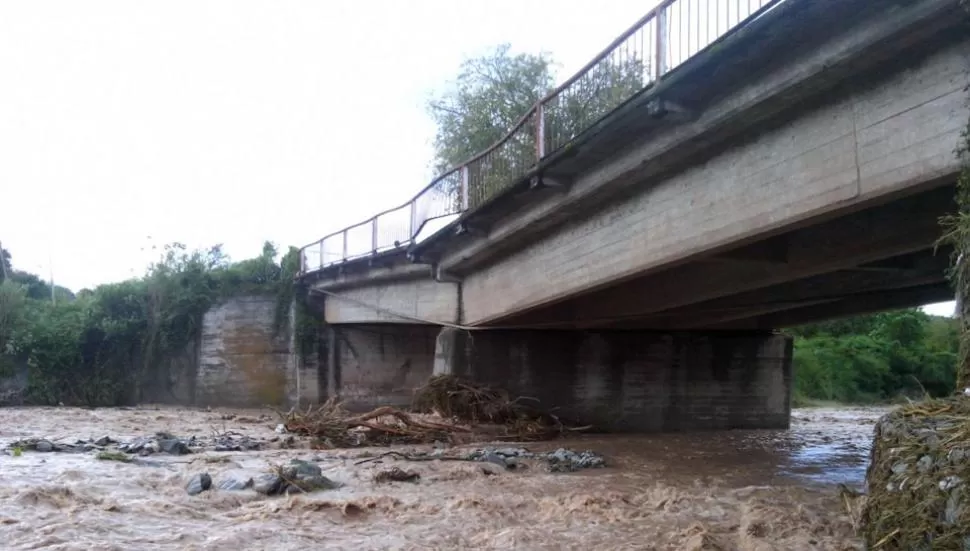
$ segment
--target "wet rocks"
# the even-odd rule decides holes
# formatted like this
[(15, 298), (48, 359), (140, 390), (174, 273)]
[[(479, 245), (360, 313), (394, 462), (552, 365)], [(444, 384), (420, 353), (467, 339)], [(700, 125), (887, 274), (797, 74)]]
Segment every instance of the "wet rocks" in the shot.
[(75, 445), (53, 442), (47, 439), (39, 438), (28, 438), (11, 443), (7, 449), (18, 449), (22, 451), (33, 451), (45, 453), (56, 452), (74, 452), (79, 450)]
[(306, 493), (315, 491), (335, 489), (339, 487), (339, 484), (322, 475), (320, 467), (312, 463), (294, 458), (289, 465), (281, 470), (281, 475), (284, 481), (284, 487), (281, 488), (281, 492), (292, 493)]
[(211, 476), (207, 473), (199, 473), (191, 477), (186, 486), (186, 490), (189, 495), (197, 495), (210, 489), (212, 485), (212, 481)]
[(222, 478), (217, 485), (218, 490), (231, 491), (240, 491), (252, 488), (254, 483), (254, 477), (252, 473), (244, 472), (230, 472), (224, 474)]
[(258, 475), (252, 479), (252, 489), (261, 494), (268, 495), (276, 495), (280, 493), (283, 488), (283, 479), (278, 474), (266, 473)]
[(247, 436), (241, 435), (234, 433), (227, 433), (216, 436), (213, 443), (214, 447), (214, 451), (220, 452), (237, 451), (256, 451), (262, 449), (262, 442), (253, 439)]
[(192, 453), (190, 446), (195, 444), (194, 437), (186, 441), (178, 438), (168, 433), (161, 432), (152, 437), (141, 437), (120, 445), (118, 449), (130, 454), (136, 454), (144, 456), (163, 452), (172, 455), (183, 455)]
[(591, 451), (578, 452), (562, 448), (549, 452), (540, 453), (528, 451), (524, 448), (486, 448), (474, 450), (465, 455), (463, 459), (488, 463), (512, 470), (523, 466), (522, 459), (530, 459), (545, 462), (550, 472), (572, 472), (584, 469), (605, 467), (606, 463), (603, 457)]
[(322, 475), (322, 470), (315, 464), (294, 458), (289, 464), (270, 473), (255, 473), (240, 471), (226, 473), (216, 486), (221, 490), (230, 491), (238, 491), (251, 489), (261, 494), (271, 496), (276, 495), (298, 493), (305, 493), (340, 488), (339, 484)]
[(546, 455), (545, 459), (548, 463), (551, 472), (572, 472), (583, 469), (605, 467), (605, 462), (602, 457), (590, 451), (577, 452), (561, 448)]
[(875, 427), (870, 464), (867, 473), (867, 495), (861, 518), (861, 532), (868, 546), (885, 550), (934, 549), (962, 549), (970, 538), (970, 513), (966, 481), (970, 480), (970, 458), (966, 452), (970, 447), (970, 434), (966, 429), (965, 419), (970, 418), (970, 402), (964, 396), (907, 404), (882, 417)]
[(405, 471), (399, 468), (395, 467), (376, 473), (372, 479), (374, 483), (405, 482), (417, 483), (420, 479), (420, 474), (413, 471)]

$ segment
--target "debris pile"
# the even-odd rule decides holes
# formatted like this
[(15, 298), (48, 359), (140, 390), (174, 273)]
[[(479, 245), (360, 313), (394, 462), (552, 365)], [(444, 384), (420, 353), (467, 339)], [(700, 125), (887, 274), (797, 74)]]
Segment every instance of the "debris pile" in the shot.
[(535, 399), (521, 397), (513, 400), (506, 391), (468, 382), (451, 375), (437, 375), (432, 377), (428, 383), (416, 392), (413, 402), (413, 410), (420, 412), (433, 413), (448, 418), (454, 418), (475, 423), (507, 424), (518, 420), (525, 412), (522, 402)]
[(284, 429), (290, 433), (318, 438), (322, 444), (332, 448), (400, 444), (414, 444), (448, 440), (456, 433), (470, 433), (471, 429), (463, 425), (441, 423), (423, 419), (392, 407), (381, 407), (365, 414), (353, 414), (344, 409), (338, 400), (330, 399), (323, 405), (303, 411), (292, 411), (282, 415)]
[(951, 549), (970, 549), (970, 399), (963, 397), (906, 405), (883, 417), (876, 425), (867, 478), (868, 495), (862, 514), (862, 532), (868, 548), (886, 550)]
[(568, 426), (558, 417), (538, 409), (538, 399), (527, 397), (519, 397), (512, 399), (508, 392), (463, 380), (452, 375), (436, 375), (416, 392), (413, 404), (414, 411), (429, 413), (466, 422), (501, 425), (502, 431), (495, 438), (508, 441), (531, 441), (552, 439), (565, 433), (587, 430), (589, 426), (576, 427)]

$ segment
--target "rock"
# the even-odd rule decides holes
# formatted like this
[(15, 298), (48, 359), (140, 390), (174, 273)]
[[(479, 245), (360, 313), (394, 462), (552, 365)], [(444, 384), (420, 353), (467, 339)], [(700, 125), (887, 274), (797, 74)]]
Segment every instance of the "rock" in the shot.
[(320, 475), (318, 476), (302, 476), (294, 480), (290, 479), (285, 488), (286, 493), (307, 493), (317, 491), (336, 489), (340, 487), (340, 484), (327, 478), (327, 477)]
[(932, 467), (933, 463), (933, 459), (927, 455), (923, 455), (917, 462), (916, 468), (919, 472), (924, 473), (928, 472)]
[(561, 448), (545, 456), (551, 472), (572, 472), (580, 469), (605, 467), (605, 460), (600, 456), (590, 451), (586, 451), (579, 453)]
[(322, 471), (318, 465), (302, 460), (296, 459), (292, 459), (289, 466), (283, 469), (283, 476), (288, 479), (293, 479), (301, 477), (309, 477), (322, 476)]
[(266, 495), (274, 495), (280, 493), (283, 482), (282, 478), (275, 474), (262, 474), (252, 478), (252, 488), (257, 492)]
[(275, 429), (275, 432), (282, 435), (287, 433), (287, 431), (284, 424), (278, 424)]
[(158, 442), (158, 446), (160, 450), (171, 455), (181, 455), (190, 454), (191, 451), (186, 443), (176, 438), (164, 439)]
[(238, 473), (226, 473), (217, 485), (218, 489), (228, 491), (239, 491), (251, 488), (254, 484), (254, 477), (249, 473), (236, 472)]
[(337, 489), (341, 485), (333, 481), (322, 475), (322, 471), (319, 466), (309, 462), (297, 459), (293, 459), (288, 467), (284, 468), (282, 474), (284, 479), (285, 485), (281, 490), (287, 493), (306, 493), (321, 490)]
[(186, 485), (186, 490), (189, 495), (196, 495), (201, 493), (210, 489), (212, 485), (212, 481), (211, 476), (207, 473), (201, 473), (193, 476)]
[(397, 482), (408, 482), (417, 483), (420, 479), (420, 474), (414, 471), (405, 471), (397, 467), (395, 467), (379, 472), (371, 479), (376, 483)]
[(497, 475), (504, 474), (506, 468), (502, 466), (489, 462), (483, 462), (480, 467), (483, 473), (487, 476)]
[(953, 475), (949, 475), (944, 478), (940, 481), (939, 486), (940, 490), (945, 492), (955, 488), (961, 485), (963, 481), (959, 476)]
[(54, 445), (50, 442), (46, 440), (39, 440), (35, 445), (34, 449), (39, 452), (50, 452), (54, 451)]
[(891, 473), (898, 475), (905, 473), (908, 469), (908, 465), (904, 462), (898, 462), (891, 467)]
[(482, 461), (500, 466), (504, 469), (508, 469), (508, 464), (505, 458), (499, 454), (492, 452), (490, 452), (485, 454), (481, 460)]
[(93, 442), (97, 446), (103, 447), (111, 444), (116, 442), (108, 436), (106, 435), (99, 438)]
[(949, 452), (948, 457), (949, 461), (954, 465), (958, 465), (964, 462), (968, 455), (965, 449), (959, 448), (955, 448)]

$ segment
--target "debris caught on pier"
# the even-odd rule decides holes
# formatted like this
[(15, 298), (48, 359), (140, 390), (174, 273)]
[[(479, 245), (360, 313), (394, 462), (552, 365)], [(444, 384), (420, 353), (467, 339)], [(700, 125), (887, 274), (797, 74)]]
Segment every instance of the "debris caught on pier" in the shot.
[(504, 430), (494, 436), (501, 440), (531, 441), (551, 439), (566, 433), (587, 430), (591, 426), (570, 426), (555, 415), (539, 408), (539, 401), (534, 398), (521, 396), (513, 399), (507, 391), (467, 381), (451, 375), (436, 375), (424, 386), (418, 389), (415, 395), (413, 406), (416, 411), (430, 413), (464, 422), (501, 425)]
[(892, 550), (933, 549), (970, 549), (970, 399), (961, 396), (948, 399), (909, 404), (881, 418), (876, 426), (867, 479), (868, 494), (862, 516), (862, 533), (869, 549)]
[(416, 391), (412, 412), (390, 407), (380, 407), (366, 413), (351, 413), (335, 398), (319, 406), (280, 414), (283, 429), (288, 433), (316, 438), (323, 446), (331, 448), (400, 444), (420, 444), (437, 442), (466, 443), (474, 440), (489, 439), (512, 441), (529, 441), (549, 439), (572, 432), (585, 430), (590, 427), (567, 426), (556, 416), (523, 404), (536, 401), (528, 398), (511, 399), (507, 392), (472, 383), (450, 376), (434, 376), (429, 383)]
[(314, 437), (329, 448), (375, 445), (430, 443), (436, 441), (448, 441), (455, 433), (471, 433), (471, 428), (464, 426), (421, 419), (400, 409), (384, 406), (362, 414), (355, 414), (346, 410), (338, 400), (332, 399), (317, 407), (311, 407), (303, 411), (293, 410), (281, 416), (286, 431), (297, 435)]

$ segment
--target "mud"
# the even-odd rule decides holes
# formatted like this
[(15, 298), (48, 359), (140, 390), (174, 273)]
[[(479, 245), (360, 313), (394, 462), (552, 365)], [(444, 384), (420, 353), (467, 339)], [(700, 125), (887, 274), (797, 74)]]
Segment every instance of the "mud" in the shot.
[[(267, 449), (243, 451), (200, 451), (187, 455), (154, 454), (131, 463), (97, 460), (94, 452), (68, 453), (28, 451), (0, 456), (0, 536), (6, 549), (282, 549), (642, 549), (675, 550), (862, 549), (838, 498), (838, 482), (861, 489), (874, 421), (885, 411), (875, 408), (796, 410), (790, 431), (747, 431), (639, 436), (592, 436), (523, 446), (534, 452), (554, 452), (559, 448), (594, 451), (606, 457), (606, 467), (566, 473), (552, 472), (523, 457), (524, 468), (506, 470), (484, 462), (448, 461), (403, 461), (390, 456), (357, 464), (388, 449), (312, 450), (275, 432), (276, 421), (257, 411), (207, 411), (143, 407), (134, 409), (0, 408), (0, 446), (31, 438), (44, 438), (56, 444), (109, 437), (122, 442), (162, 432), (213, 442), (219, 434), (233, 433), (269, 443)], [(250, 489), (220, 490), (225, 480), (244, 478), (288, 464), (295, 458), (311, 462), (340, 487), (301, 495), (267, 496)], [(187, 484), (204, 473), (212, 476), (213, 487), (194, 496), (186, 492)], [(405, 453), (432, 453), (433, 446), (394, 448)], [(381, 474), (396, 468), (408, 474), (400, 482)], [(272, 449), (284, 444), (298, 449)]]

